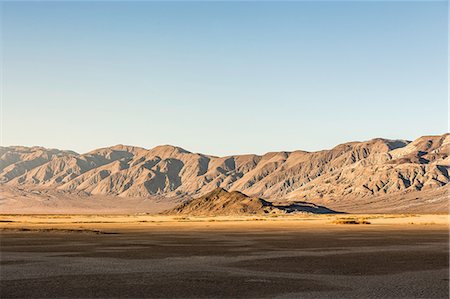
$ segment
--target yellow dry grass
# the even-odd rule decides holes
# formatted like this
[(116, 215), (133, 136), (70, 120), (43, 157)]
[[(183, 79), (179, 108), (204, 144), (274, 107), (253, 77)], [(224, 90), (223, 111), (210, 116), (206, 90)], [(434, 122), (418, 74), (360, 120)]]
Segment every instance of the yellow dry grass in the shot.
[[(160, 229), (175, 230), (191, 229), (195, 230), (210, 229), (240, 229), (253, 228), (285, 230), (338, 229), (343, 228), (350, 229), (358, 227), (370, 229), (376, 227), (394, 228), (433, 227), (440, 228), (444, 226), (448, 228), (449, 222), (449, 215), (408, 215), (404, 214), (396, 215), (386, 214), (366, 215), (289, 215), (277, 217), (232, 216), (210, 217), (181, 217), (146, 215), (138, 214), (136, 215), (0, 215), (0, 230), (45, 230), (49, 231), (62, 230), (87, 230), (103, 232), (113, 232), (123, 230), (145, 230)], [(371, 225), (337, 225), (335, 224), (367, 224)]]

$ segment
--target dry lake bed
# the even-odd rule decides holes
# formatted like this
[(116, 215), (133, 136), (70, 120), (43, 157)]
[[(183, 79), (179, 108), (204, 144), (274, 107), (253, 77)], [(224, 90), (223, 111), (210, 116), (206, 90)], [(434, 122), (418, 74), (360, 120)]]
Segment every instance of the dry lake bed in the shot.
[[(176, 218), (141, 215), (124, 216), (116, 215), (1, 215), (0, 219), (1, 237), (1, 298), (144, 298), (372, 298), (449, 298), (449, 239), (447, 215), (423, 215), (305, 216), (278, 218)], [(349, 224), (353, 221), (371, 224)]]

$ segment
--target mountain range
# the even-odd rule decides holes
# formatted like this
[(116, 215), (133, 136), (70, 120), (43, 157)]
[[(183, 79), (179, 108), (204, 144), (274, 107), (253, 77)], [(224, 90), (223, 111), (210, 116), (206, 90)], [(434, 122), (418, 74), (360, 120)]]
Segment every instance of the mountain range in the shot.
[(229, 191), (239, 191), (250, 197), (264, 198), (269, 201), (298, 201), (325, 204), (329, 207), (348, 207), (380, 203), (406, 203), (419, 207), (431, 207), (432, 211), (448, 211), (448, 191), (450, 160), (450, 134), (434, 136), (423, 136), (413, 141), (378, 138), (362, 142), (350, 142), (338, 145), (332, 149), (313, 152), (302, 151), (282, 152), (270, 152), (263, 155), (248, 154), (220, 157), (190, 152), (177, 146), (165, 145), (149, 149), (124, 145), (118, 145), (94, 150), (84, 154), (63, 150), (18, 146), (0, 147), (0, 184), (4, 187), (23, 190), (58, 190), (66, 193), (87, 196), (97, 196), (165, 198), (186, 200), (203, 196), (220, 187)]

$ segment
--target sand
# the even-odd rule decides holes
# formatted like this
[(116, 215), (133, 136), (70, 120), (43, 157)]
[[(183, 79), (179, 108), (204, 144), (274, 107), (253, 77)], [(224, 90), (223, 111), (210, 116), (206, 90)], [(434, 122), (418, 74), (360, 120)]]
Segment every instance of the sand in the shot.
[[(81, 298), (121, 297), (180, 298), (300, 298), (364, 298), (375, 297), (448, 298), (448, 250), (448, 215), (305, 215), (293, 217), (178, 217), (141, 215), (2, 215), (0, 219), (1, 237), (1, 298), (58, 298), (62, 297)], [(364, 219), (372, 224), (332, 224), (345, 218)]]

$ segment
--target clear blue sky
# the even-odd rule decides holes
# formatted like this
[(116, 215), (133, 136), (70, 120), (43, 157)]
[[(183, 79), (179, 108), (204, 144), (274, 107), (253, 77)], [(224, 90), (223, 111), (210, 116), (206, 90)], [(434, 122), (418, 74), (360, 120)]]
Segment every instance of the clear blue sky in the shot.
[(302, 149), (317, 150), (331, 147), (341, 142), (379, 137), (413, 139), (421, 135), (446, 133), (447, 129), (447, 55), (447, 2), (122, 2), (2, 2), (2, 6), (3, 98), (3, 145), (40, 145), (84, 152), (99, 147), (121, 143), (141, 146), (149, 148), (161, 144), (177, 145), (192, 151), (220, 155)]

